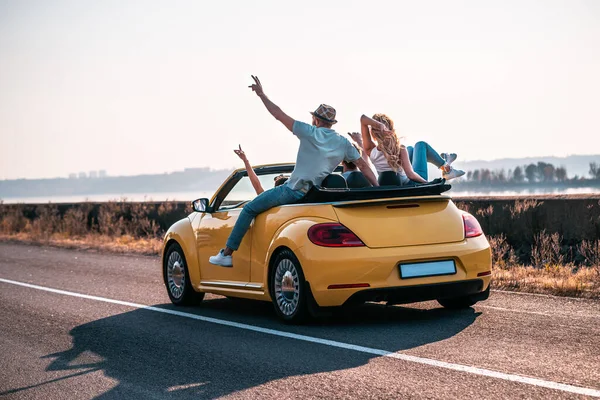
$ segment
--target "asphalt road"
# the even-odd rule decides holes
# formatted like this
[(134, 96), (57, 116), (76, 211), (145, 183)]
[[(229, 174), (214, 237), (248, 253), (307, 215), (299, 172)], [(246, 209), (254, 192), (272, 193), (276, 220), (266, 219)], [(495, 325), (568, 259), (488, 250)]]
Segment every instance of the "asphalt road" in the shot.
[(442, 399), (493, 398), (587, 398), (600, 395), (600, 301), (493, 292), (489, 300), (465, 311), (445, 311), (434, 302), (388, 307), (373, 303), (340, 315), (301, 326), (285, 326), (276, 318), (270, 304), (208, 296), (199, 308), (176, 308), (170, 304), (163, 285), (158, 258), (117, 255), (0, 243), (0, 399), (80, 399), (245, 398), (438, 398)]

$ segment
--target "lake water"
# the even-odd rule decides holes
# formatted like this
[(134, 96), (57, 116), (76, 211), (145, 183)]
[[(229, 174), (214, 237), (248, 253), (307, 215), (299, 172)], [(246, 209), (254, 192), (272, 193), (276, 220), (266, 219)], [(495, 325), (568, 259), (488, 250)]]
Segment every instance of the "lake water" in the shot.
[[(169, 192), (139, 193), (105, 194), (76, 195), (68, 196), (51, 196), (29, 197), (5, 198), (0, 199), (2, 201), (7, 204), (12, 203), (18, 203), (35, 204), (52, 202), (53, 203), (73, 203), (89, 201), (90, 202), (104, 202), (124, 199), (128, 201), (163, 201), (167, 200), (186, 201), (191, 201), (195, 199), (204, 197), (211, 198), (214, 192)], [(534, 189), (526, 191), (459, 191), (451, 190), (446, 193), (454, 197), (466, 197), (489, 196), (499, 197), (506, 196), (529, 195), (556, 194), (596, 194), (600, 193), (600, 189), (596, 188), (570, 188), (572, 189), (550, 190), (546, 190)]]
[(12, 198), (4, 198), (0, 199), (6, 204), (13, 203), (37, 204), (50, 202), (55, 203), (66, 203), (91, 202), (105, 202), (119, 200), (133, 201), (137, 202), (150, 201), (163, 201), (167, 200), (186, 201), (190, 201), (204, 197), (210, 198), (215, 192), (156, 192), (154, 193), (133, 193), (111, 194), (95, 194), (81, 195), (59, 196), (22, 197)]

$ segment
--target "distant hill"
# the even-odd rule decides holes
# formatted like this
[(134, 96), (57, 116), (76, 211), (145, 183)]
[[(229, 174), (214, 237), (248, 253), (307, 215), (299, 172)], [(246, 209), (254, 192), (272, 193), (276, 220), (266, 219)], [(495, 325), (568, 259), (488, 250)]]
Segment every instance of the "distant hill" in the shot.
[(600, 164), (600, 154), (594, 155), (576, 155), (564, 157), (543, 157), (511, 158), (499, 159), (488, 161), (482, 160), (478, 160), (461, 162), (460, 159), (456, 161), (457, 167), (466, 171), (471, 171), (484, 168), (492, 170), (509, 169), (513, 169), (518, 166), (528, 165), (532, 163), (537, 164), (538, 161), (552, 164), (556, 167), (562, 166), (566, 168), (569, 179), (577, 175), (580, 177), (589, 177), (589, 163), (594, 162)]
[(71, 196), (78, 195), (115, 194), (117, 198), (121, 193), (146, 193), (215, 190), (227, 176), (231, 174), (232, 170), (211, 170), (207, 168), (190, 168), (183, 171), (162, 174), (95, 178), (74, 178), (36, 179), (0, 180), (0, 199), (6, 199), (24, 197)]

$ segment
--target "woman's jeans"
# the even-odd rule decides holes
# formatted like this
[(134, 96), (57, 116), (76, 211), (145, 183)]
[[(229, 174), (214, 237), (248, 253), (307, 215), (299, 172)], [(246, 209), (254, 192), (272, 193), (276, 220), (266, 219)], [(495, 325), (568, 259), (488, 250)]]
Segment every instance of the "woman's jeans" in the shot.
[(415, 144), (414, 148), (408, 145), (407, 149), (413, 170), (424, 179), (428, 181), (428, 174), (427, 163), (429, 162), (439, 168), (445, 164), (445, 161), (427, 142), (420, 141)]
[(258, 214), (275, 207), (282, 205), (295, 203), (304, 197), (306, 193), (302, 191), (291, 189), (288, 185), (284, 184), (265, 191), (244, 206), (226, 243), (227, 247), (233, 250), (237, 250), (244, 236), (248, 230), (252, 221)]

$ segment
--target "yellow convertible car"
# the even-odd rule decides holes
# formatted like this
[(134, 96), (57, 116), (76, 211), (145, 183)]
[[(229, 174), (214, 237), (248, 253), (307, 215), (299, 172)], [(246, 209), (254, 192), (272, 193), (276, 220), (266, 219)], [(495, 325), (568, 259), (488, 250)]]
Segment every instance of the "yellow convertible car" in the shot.
[[(187, 217), (173, 224), (165, 235), (162, 255), (163, 277), (171, 301), (177, 305), (188, 305), (201, 301), (206, 293), (273, 302), (277, 314), (287, 322), (298, 322), (308, 315), (315, 315), (325, 308), (373, 301), (397, 304), (434, 300), (448, 308), (465, 308), (488, 298), (491, 275), (491, 248), (475, 217), (455, 207), (450, 197), (442, 194), (450, 188), (443, 180), (413, 187), (386, 185), (371, 188), (359, 171), (343, 178), (340, 167), (318, 187), (313, 187), (300, 203), (273, 208), (257, 217), (233, 257), (233, 268), (209, 264), (209, 256), (217, 253), (223, 246), (244, 204), (256, 196), (245, 170), (235, 170), (210, 199), (199, 199), (193, 202), (193, 212)], [(275, 177), (292, 172), (295, 164), (276, 164), (254, 168), (264, 188), (272, 187)]]

